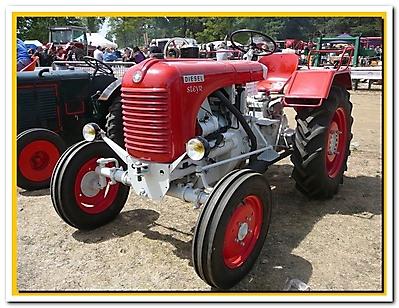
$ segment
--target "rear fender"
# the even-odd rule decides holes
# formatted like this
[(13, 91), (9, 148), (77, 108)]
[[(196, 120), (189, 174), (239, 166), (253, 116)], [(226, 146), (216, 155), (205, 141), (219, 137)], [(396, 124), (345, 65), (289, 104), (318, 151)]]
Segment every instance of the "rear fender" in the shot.
[(107, 86), (107, 88), (103, 91), (98, 99), (100, 101), (108, 101), (113, 95), (113, 94), (117, 92), (120, 93), (121, 83), (122, 85), (122, 80), (121, 78), (116, 80)]
[(287, 88), (283, 101), (285, 106), (294, 107), (319, 107), (328, 96), (332, 85), (335, 84), (342, 86), (348, 90), (352, 90), (352, 84), (349, 70), (344, 70), (340, 71), (328, 69), (321, 69), (319, 70), (299, 71), (295, 71)]

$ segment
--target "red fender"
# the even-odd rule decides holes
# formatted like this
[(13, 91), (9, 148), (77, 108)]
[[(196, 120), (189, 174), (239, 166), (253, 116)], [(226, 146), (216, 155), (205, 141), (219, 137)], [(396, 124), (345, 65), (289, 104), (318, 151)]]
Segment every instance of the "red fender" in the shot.
[(295, 71), (292, 76), (284, 96), (283, 101), (285, 106), (296, 107), (318, 107), (322, 104), (323, 100), (328, 97), (332, 84), (338, 84), (349, 90), (353, 89), (349, 70), (320, 69), (313, 70)]

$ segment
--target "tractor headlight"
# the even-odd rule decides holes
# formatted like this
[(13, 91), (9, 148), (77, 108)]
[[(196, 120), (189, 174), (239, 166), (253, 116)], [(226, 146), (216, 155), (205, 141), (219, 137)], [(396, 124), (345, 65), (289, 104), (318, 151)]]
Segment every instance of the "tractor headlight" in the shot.
[(99, 126), (95, 123), (89, 123), (84, 126), (82, 131), (83, 137), (86, 141), (93, 141), (98, 137), (100, 136), (101, 130)]
[(143, 76), (141, 71), (140, 70), (136, 70), (138, 71), (134, 72), (132, 79), (134, 83), (138, 83), (142, 80), (142, 76)]
[(208, 155), (210, 150), (210, 148), (209, 144), (207, 140), (199, 136), (189, 140), (186, 145), (186, 152), (189, 157), (193, 160), (198, 161), (202, 159)]

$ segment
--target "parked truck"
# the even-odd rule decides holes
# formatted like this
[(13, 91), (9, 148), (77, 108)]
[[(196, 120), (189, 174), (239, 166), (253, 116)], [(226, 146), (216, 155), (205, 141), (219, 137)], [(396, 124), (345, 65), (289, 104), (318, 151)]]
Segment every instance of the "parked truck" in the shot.
[(66, 55), (72, 46), (76, 46), (75, 52), (76, 56), (76, 60), (82, 61), (84, 56), (93, 56), (93, 53), (96, 47), (89, 44), (87, 37), (87, 30), (85, 27), (75, 26), (54, 26), (49, 28), (49, 41), (45, 44), (47, 48), (56, 50), (60, 45), (63, 49)]

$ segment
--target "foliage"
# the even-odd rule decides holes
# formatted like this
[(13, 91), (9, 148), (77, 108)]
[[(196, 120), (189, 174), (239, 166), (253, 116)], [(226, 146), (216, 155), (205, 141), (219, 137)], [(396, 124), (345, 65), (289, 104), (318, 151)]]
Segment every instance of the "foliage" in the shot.
[[(146, 18), (138, 17), (110, 18), (110, 33), (118, 45), (123, 46), (144, 45), (149, 43), (144, 39), (144, 34), (150, 40), (153, 38), (176, 37), (189, 37), (194, 38), (201, 44), (216, 40), (223, 40), (228, 34), (237, 29), (241, 29), (245, 28), (257, 30), (265, 33), (277, 40), (283, 40), (287, 38), (293, 38), (306, 41), (313, 40), (322, 35), (325, 37), (335, 37), (343, 33), (348, 33), (354, 36), (360, 35), (367, 36), (382, 36), (382, 19), (377, 17), (350, 17), (346, 18), (332, 17), (217, 17), (166, 17), (159, 17)], [(118, 19), (121, 22), (113, 22)]]
[(68, 25), (81, 26), (85, 26), (89, 32), (98, 32), (105, 20), (105, 17), (86, 17), (82, 18), (74, 17), (17, 17), (17, 35), (20, 39), (25, 40), (31, 40), (36, 39), (43, 43), (47, 42), (49, 38), (49, 28), (53, 26), (63, 26)]
[[(188, 37), (195, 38), (199, 44), (217, 40), (223, 40), (228, 34), (237, 29), (247, 28), (263, 32), (277, 40), (283, 40), (287, 38), (293, 38), (306, 41), (313, 40), (318, 36), (335, 37), (343, 33), (347, 33), (353, 36), (382, 36), (383, 28), (383, 20), (379, 17), (217, 17), (171, 17), (166, 16), (162, 17), (108, 17), (109, 28), (106, 38), (116, 42), (122, 48), (126, 46), (142, 46), (148, 43), (152, 38), (177, 37)], [(106, 17), (17, 17), (17, 36), (23, 40), (36, 39), (45, 43), (48, 39), (48, 28), (52, 26), (71, 25), (86, 26), (90, 32), (97, 32), (105, 21)]]

